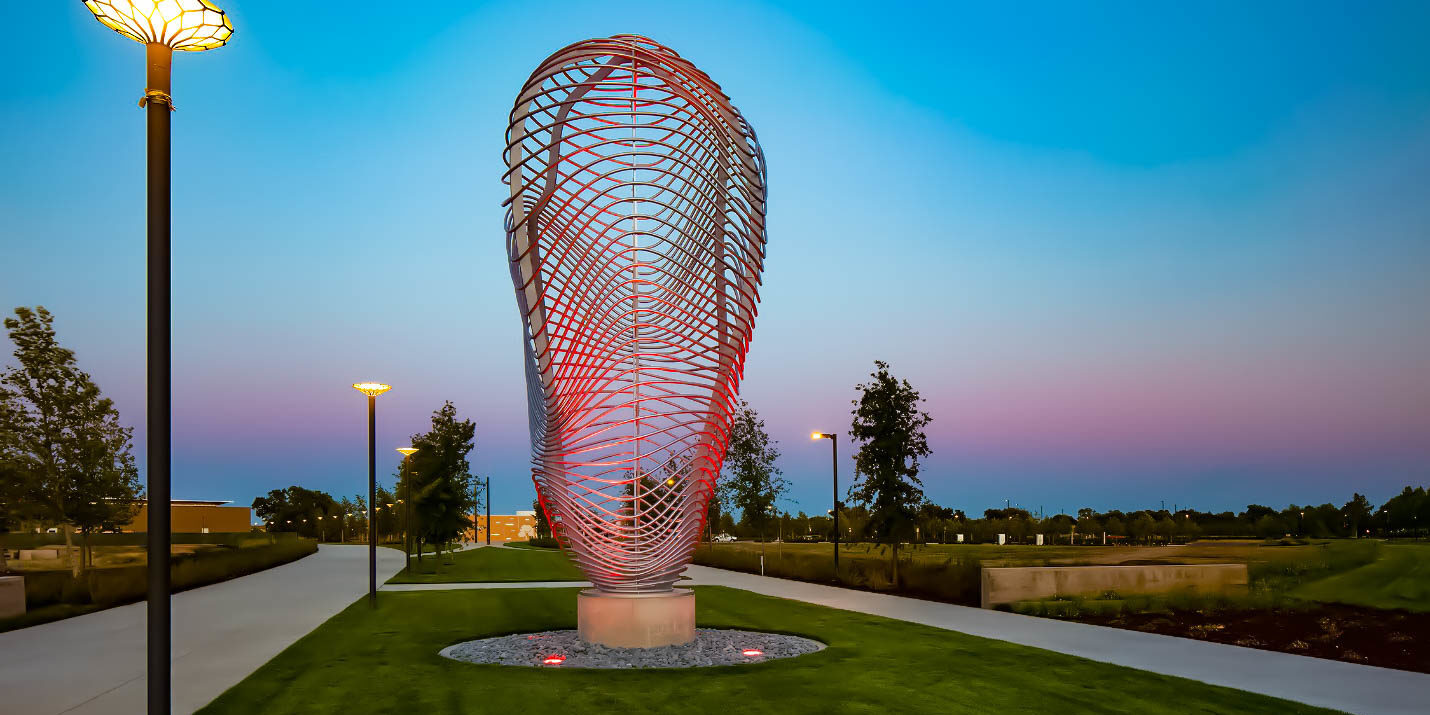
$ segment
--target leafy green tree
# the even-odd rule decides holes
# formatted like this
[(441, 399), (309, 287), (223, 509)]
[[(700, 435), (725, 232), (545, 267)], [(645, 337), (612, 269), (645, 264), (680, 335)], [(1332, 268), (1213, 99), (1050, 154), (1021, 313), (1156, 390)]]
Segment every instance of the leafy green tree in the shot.
[(437, 544), (439, 558), (441, 545), (456, 539), (471, 525), (471, 515), (482, 494), (482, 486), (473, 479), (467, 457), (474, 447), (475, 425), (471, 420), (458, 420), (455, 405), (448, 401), (432, 414), (430, 431), (412, 437), (412, 446), (420, 450), (413, 455), (405, 478), (412, 481), (407, 490), (413, 500), (413, 512), (416, 523), (411, 527), (417, 537), (417, 551), (420, 559), (422, 543)]
[(735, 535), (737, 530), (732, 514), (729, 512), (721, 512), (720, 517), (720, 524), (719, 533), (726, 534)]
[(122, 523), (131, 518), (142, 492), (131, 450), (132, 430), (121, 425), (118, 411), (87, 373), (79, 369), (74, 352), (58, 345), (52, 315), (47, 309), (16, 307), (15, 316), (4, 321), (19, 364), (0, 372), (1, 402), (6, 404), (11, 456), (7, 482), (35, 512), (33, 516), (60, 525), (65, 537), (67, 559), (76, 577), (89, 559), (88, 547), (80, 564), (72, 560), (73, 532), (78, 527), (86, 536), (92, 531)]
[(543, 509), (539, 499), (534, 499), (532, 503), (532, 508), (535, 513), (535, 528), (538, 538), (552, 538), (552, 532), (551, 527), (544, 509)]
[[(29, 480), (33, 470), (23, 449), (23, 425), (27, 416), (16, 396), (0, 382), (0, 534), (8, 533), (15, 523), (23, 517), (23, 509), (29, 489)], [(7, 550), (0, 547), (0, 575), (7, 571)]]
[(774, 464), (781, 454), (765, 430), (763, 421), (752, 407), (742, 400), (734, 416), (720, 482), (721, 502), (739, 509), (743, 523), (763, 537), (775, 512), (775, 503), (787, 492), (787, 484), (780, 476), (782, 471)]
[[(271, 490), (267, 496), (255, 498), (252, 505), (255, 515), (265, 522), (269, 532), (294, 532), (305, 538), (320, 539), (324, 537), (329, 515), (335, 516), (341, 511), (338, 503), (326, 492), (308, 489), (294, 485), (282, 490)], [(332, 521), (333, 527), (340, 527), (335, 517)]]
[(1362, 526), (1370, 522), (1373, 506), (1363, 494), (1354, 493), (1352, 499), (1343, 506), (1344, 515), (1355, 538), (1360, 538), (1362, 534)]
[(1264, 515), (1258, 519), (1255, 525), (1255, 529), (1258, 536), (1269, 539), (1279, 537), (1287, 532), (1286, 526), (1281, 519), (1274, 515)]
[(887, 363), (877, 360), (870, 381), (856, 386), (860, 396), (853, 404), (850, 439), (860, 446), (854, 455), (856, 478), (849, 490), (850, 500), (869, 509), (869, 519), (864, 529), (877, 533), (877, 540), (891, 547), (892, 578), (896, 588), (899, 583), (898, 550), (900, 543), (914, 537), (916, 511), (925, 498), (919, 478), (920, 458), (931, 454), (924, 431), (932, 418), (918, 407), (923, 399), (907, 380), (898, 380), (891, 374)]

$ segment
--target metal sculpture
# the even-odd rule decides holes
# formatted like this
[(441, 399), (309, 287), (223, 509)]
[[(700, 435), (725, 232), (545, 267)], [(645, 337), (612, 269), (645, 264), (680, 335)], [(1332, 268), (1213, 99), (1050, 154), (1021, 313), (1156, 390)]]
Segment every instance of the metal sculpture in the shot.
[(534, 481), (554, 534), (601, 593), (634, 595), (670, 592), (697, 545), (727, 445), (730, 423), (753, 327), (765, 249), (766, 164), (753, 129), (715, 82), (676, 52), (643, 36), (621, 35), (571, 44), (544, 60), (524, 85), (512, 110), (505, 155), (510, 196), (506, 225), (510, 266), (524, 329)]

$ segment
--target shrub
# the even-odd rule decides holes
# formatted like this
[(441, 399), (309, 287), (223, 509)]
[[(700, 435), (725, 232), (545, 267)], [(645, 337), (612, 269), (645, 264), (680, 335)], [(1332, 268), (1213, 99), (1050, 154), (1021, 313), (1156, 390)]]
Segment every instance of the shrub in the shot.
[(538, 537), (536, 538), (531, 538), (527, 543), (531, 546), (540, 548), (557, 549), (560, 547), (558, 540), (552, 537)]
[[(147, 566), (139, 566), (89, 569), (76, 579), (67, 571), (28, 572), (25, 576), (27, 610), (58, 603), (111, 606), (143, 599), (147, 591)], [(316, 541), (301, 539), (277, 539), (265, 545), (246, 548), (226, 547), (175, 556), (170, 560), (171, 590), (176, 592), (214, 583), (244, 575), (292, 561), (315, 552), (317, 548)]]

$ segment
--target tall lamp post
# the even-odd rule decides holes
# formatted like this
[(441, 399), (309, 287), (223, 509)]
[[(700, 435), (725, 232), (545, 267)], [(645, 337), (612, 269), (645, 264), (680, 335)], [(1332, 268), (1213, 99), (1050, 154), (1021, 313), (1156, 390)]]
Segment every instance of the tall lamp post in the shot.
[(838, 577), (839, 559), (839, 534), (838, 509), (837, 462), (837, 444), (836, 433), (830, 433), (812, 432), (811, 436), (812, 440), (826, 439), (830, 441), (832, 449), (833, 507), (831, 513), (833, 520), (834, 563), (836, 578)]
[(491, 546), (491, 517), (490, 498), (491, 494), (490, 475), (486, 479), (485, 501), (487, 526), (486, 531), (486, 545)]
[(170, 590), (170, 498), (171, 411), (170, 300), (170, 160), (171, 64), (173, 51), (203, 51), (226, 45), (234, 30), (225, 12), (206, 0), (85, 0), (84, 4), (102, 24), (146, 46), (146, 88), (138, 106), (147, 109), (147, 493), (150, 506), (147, 534), (147, 697), (149, 713), (170, 712), (170, 651), (171, 647)]
[[(405, 557), (405, 568), (410, 571), (411, 548), (408, 542), (411, 505), (412, 500), (411, 496), (410, 475), (408, 471), (411, 455), (420, 450), (410, 446), (395, 449), (403, 455), (402, 475), (407, 497), (404, 504), (403, 527), (403, 538)], [(400, 498), (398, 502), (404, 502)]]
[(369, 529), (369, 604), (374, 608), (376, 604), (376, 524), (375, 449), (375, 401), (377, 396), (391, 389), (389, 385), (374, 382), (354, 383), (353, 387), (367, 396), (368, 410), (368, 445), (369, 479), (368, 521)]

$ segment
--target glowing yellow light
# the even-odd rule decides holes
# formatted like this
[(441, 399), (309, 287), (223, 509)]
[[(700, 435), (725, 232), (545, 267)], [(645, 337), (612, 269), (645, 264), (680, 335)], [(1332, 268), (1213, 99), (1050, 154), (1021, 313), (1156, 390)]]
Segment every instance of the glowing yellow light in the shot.
[(125, 36), (145, 44), (158, 43), (179, 51), (201, 51), (217, 48), (227, 43), (234, 31), (231, 23), (225, 12), (208, 0), (83, 0), (86, 6), (101, 23)]
[(379, 395), (391, 389), (389, 385), (373, 382), (353, 383), (354, 388), (371, 397)]
[(410, 455), (419, 451), (417, 448), (409, 447), (403, 447), (401, 448), (396, 448), (396, 452), (397, 451), (405, 456), (410, 456)]
[(811, 432), (811, 440), (817, 440), (823, 437), (822, 433), (816, 432)]
[(666, 485), (669, 486), (674, 486), (676, 480), (672, 477), (666, 480)]

